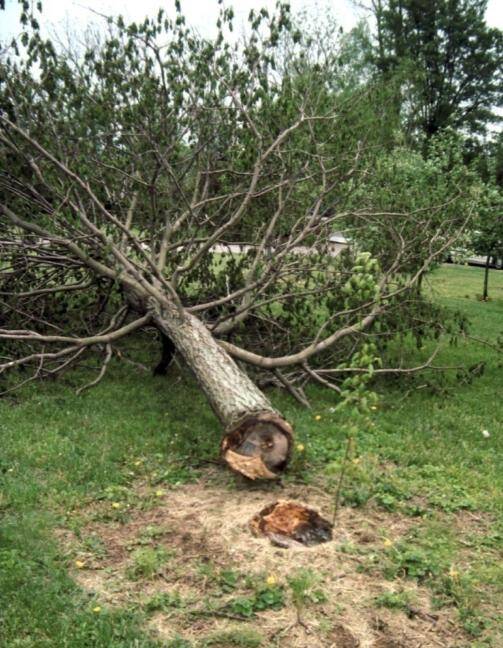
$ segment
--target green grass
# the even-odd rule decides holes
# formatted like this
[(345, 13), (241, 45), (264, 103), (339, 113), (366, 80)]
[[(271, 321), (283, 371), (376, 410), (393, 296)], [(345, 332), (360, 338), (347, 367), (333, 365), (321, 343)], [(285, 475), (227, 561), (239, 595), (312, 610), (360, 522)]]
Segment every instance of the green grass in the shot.
[[(390, 547), (385, 556), (384, 576), (391, 578), (405, 577), (427, 584), (432, 590), (435, 604), (457, 605), (462, 624), (474, 641), (480, 636), (496, 647), (503, 639), (503, 619), (500, 611), (503, 607), (503, 418), (503, 357), (494, 350), (471, 341), (461, 342), (456, 346), (446, 346), (436, 363), (444, 365), (472, 365), (485, 361), (485, 373), (469, 382), (457, 380), (455, 371), (450, 378), (423, 374), (411, 378), (378, 383), (380, 404), (373, 417), (373, 427), (361, 430), (357, 439), (356, 464), (351, 464), (343, 492), (345, 504), (352, 506), (374, 504), (386, 510), (421, 518), (420, 533), (407, 536), (399, 547)], [(503, 333), (503, 272), (493, 272), (491, 276), (491, 301), (484, 303), (477, 298), (481, 291), (483, 269), (445, 266), (431, 277), (429, 289), (440, 302), (469, 316), (471, 335), (496, 341)], [(296, 423), (309, 460), (335, 484), (338, 478), (343, 449), (338, 430), (338, 414), (331, 412), (330, 395), (318, 393), (314, 411), (322, 419), (314, 424), (305, 420), (308, 414), (297, 415)], [(487, 519), (485, 532), (475, 531), (468, 523), (464, 529), (462, 517), (455, 527), (454, 518), (463, 516)], [(302, 471), (306, 479), (320, 478), (313, 468)], [(429, 348), (416, 353), (417, 359), (429, 357)], [(368, 567), (372, 568), (384, 558), (377, 555)]]
[[(472, 365), (485, 361), (484, 374), (469, 382), (457, 379), (455, 370), (448, 377), (431, 372), (379, 382), (376, 388), (381, 399), (373, 418), (374, 427), (360, 432), (358, 447), (365, 465), (355, 471), (361, 473), (362, 489), (367, 476), (371, 492), (376, 479), (385, 479), (390, 497), (411, 495), (420, 487), (423, 496), (428, 497), (430, 505), (447, 510), (476, 507), (495, 512), (502, 512), (503, 466), (503, 399), (497, 396), (503, 392), (502, 354), (471, 341), (459, 342), (457, 346), (446, 345), (435, 364), (443, 365)], [(454, 309), (462, 309), (471, 319), (470, 334), (494, 341), (503, 333), (503, 273), (493, 272), (493, 301), (484, 303), (477, 300), (482, 278), (482, 269), (451, 266), (445, 266), (431, 277), (431, 289), (437, 300)], [(314, 390), (313, 409), (322, 419), (314, 425), (312, 413), (301, 410), (294, 415), (299, 440), (306, 446), (308, 455), (316, 464), (330, 461), (342, 454), (341, 440), (337, 430), (341, 415), (331, 411), (336, 400), (331, 394)], [(417, 363), (429, 356), (430, 348), (415, 353)], [(389, 476), (382, 476), (382, 462), (388, 462)], [(483, 434), (484, 429), (490, 434), (488, 439)]]
[[(60, 527), (80, 528), (79, 510), (89, 503), (102, 500), (119, 505), (109, 510), (112, 519), (126, 519), (128, 505), (137, 505), (131, 486), (139, 477), (162, 489), (194, 479), (206, 462), (217, 458), (221, 427), (190, 378), (173, 367), (167, 379), (154, 378), (115, 360), (107, 377), (98, 387), (77, 398), (74, 388), (89, 379), (89, 369), (78, 369), (58, 382), (30, 385), (14, 397), (0, 402), (0, 642), (1, 646), (142, 647), (162, 645), (146, 633), (144, 613), (135, 609), (109, 609), (77, 586), (69, 575), (70, 556), (63, 554), (53, 532)], [(380, 400), (371, 428), (361, 431), (342, 495), (346, 506), (374, 506), (397, 515), (416, 516), (420, 527), (377, 556), (363, 556), (361, 568), (380, 574), (383, 579), (405, 578), (428, 585), (436, 606), (455, 605), (474, 645), (498, 645), (503, 574), (499, 556), (503, 542), (503, 373), (497, 352), (472, 341), (445, 348), (437, 362), (447, 365), (486, 363), (484, 374), (470, 383), (428, 374), (377, 383)], [(283, 393), (269, 393), (274, 402), (294, 424), (298, 439), (306, 448), (295, 459), (289, 480), (321, 482), (330, 489), (336, 482), (343, 452), (344, 433), (334, 394), (311, 387), (312, 410), (301, 409)], [(491, 272), (489, 303), (479, 302), (483, 270), (446, 265), (431, 277), (430, 288), (438, 301), (469, 316), (472, 335), (496, 340), (503, 331), (503, 272)], [(137, 569), (153, 574), (166, 556), (138, 554)], [(482, 535), (468, 524), (461, 535), (458, 531), (464, 515), (482, 519), (487, 529)], [(260, 645), (260, 637), (236, 633), (225, 645)], [(385, 595), (376, 605), (403, 608), (408, 600)], [(218, 637), (208, 637), (205, 645), (218, 645)], [(418, 359), (427, 357), (427, 349), (414, 353)], [(233, 577), (227, 576), (225, 587), (233, 589)]]
[[(69, 557), (61, 554), (53, 536), (53, 528), (79, 525), (73, 511), (91, 501), (106, 500), (122, 505), (130, 495), (129, 484), (147, 472), (153, 484), (175, 484), (196, 476), (196, 468), (205, 457), (214, 457), (220, 436), (218, 423), (191, 382), (187, 385), (183, 377), (172, 382), (138, 374), (128, 365), (116, 365), (110, 375), (97, 389), (79, 397), (75, 396), (75, 384), (88, 378), (75, 373), (60, 383), (33, 385), (13, 400), (0, 402), (0, 434), (2, 441), (0, 466), (0, 646), (104, 646), (158, 646), (140, 630), (142, 621), (136, 612), (93, 612), (96, 603), (81, 592), (67, 575)], [(112, 509), (118, 520), (123, 515), (121, 510)], [(151, 565), (140, 565), (139, 569), (149, 569)], [(186, 417), (189, 410), (195, 415)]]

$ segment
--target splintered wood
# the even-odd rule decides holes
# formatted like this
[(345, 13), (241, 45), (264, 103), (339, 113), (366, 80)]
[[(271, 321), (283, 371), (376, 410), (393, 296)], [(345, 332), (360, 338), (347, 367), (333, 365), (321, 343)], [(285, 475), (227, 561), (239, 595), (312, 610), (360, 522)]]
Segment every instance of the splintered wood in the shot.
[(287, 464), (290, 456), (292, 443), (293, 433), (291, 426), (275, 412), (260, 412), (247, 415), (238, 421), (226, 434), (222, 442), (221, 448), (224, 459), (231, 468), (252, 480), (261, 479), (277, 479)]
[(332, 525), (314, 510), (296, 502), (279, 500), (263, 509), (251, 520), (250, 525), (253, 534), (257, 536), (265, 536), (269, 538), (272, 544), (284, 548), (304, 545), (311, 546), (332, 540)]

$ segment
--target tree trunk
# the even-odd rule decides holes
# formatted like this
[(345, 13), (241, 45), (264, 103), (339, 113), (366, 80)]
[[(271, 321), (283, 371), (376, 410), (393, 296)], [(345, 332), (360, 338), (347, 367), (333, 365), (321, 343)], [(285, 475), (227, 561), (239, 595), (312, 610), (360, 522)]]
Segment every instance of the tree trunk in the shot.
[(223, 424), (225, 432), (221, 445), (222, 456), (232, 469), (252, 479), (261, 478), (276, 478), (287, 465), (290, 455), (293, 438), (293, 431), (290, 425), (272, 406), (264, 395), (219, 344), (200, 320), (172, 302), (163, 302), (161, 310), (153, 315), (156, 326), (169, 337), (192, 371), (215, 413)]
[(491, 254), (487, 254), (485, 267), (484, 278), (483, 293), (482, 297), (483, 301), (487, 301), (488, 297), (488, 287), (489, 273)]

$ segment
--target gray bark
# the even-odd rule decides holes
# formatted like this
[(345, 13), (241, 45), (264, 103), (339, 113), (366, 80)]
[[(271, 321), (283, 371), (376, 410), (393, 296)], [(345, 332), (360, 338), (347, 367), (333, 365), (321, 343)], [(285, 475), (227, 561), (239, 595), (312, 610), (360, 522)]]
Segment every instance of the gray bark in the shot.
[(161, 310), (154, 313), (154, 320), (158, 328), (169, 337), (194, 374), (199, 385), (205, 394), (213, 410), (224, 426), (225, 433), (221, 447), (223, 457), (231, 468), (252, 479), (277, 477), (288, 463), (294, 433), (288, 422), (274, 409), (269, 401), (246, 374), (219, 344), (199, 319), (170, 301), (164, 301)]

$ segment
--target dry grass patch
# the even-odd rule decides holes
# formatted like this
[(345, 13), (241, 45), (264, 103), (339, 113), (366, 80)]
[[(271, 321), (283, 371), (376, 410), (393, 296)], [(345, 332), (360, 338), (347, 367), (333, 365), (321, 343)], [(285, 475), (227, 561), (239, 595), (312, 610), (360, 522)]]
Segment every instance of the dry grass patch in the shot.
[[(385, 553), (419, 522), (415, 519), (374, 509), (342, 509), (338, 517), (332, 541), (312, 547), (277, 548), (265, 538), (254, 537), (249, 528), (250, 521), (259, 510), (279, 499), (299, 500), (330, 519), (332, 501), (321, 489), (307, 486), (267, 487), (263, 489), (241, 485), (231, 488), (220, 485), (209, 474), (197, 482), (164, 493), (148, 511), (130, 507), (124, 520), (102, 519), (104, 507), (101, 503), (84, 512), (90, 519), (78, 537), (68, 531), (61, 531), (61, 539), (81, 566), (75, 569), (75, 578), (83, 588), (94, 593), (103, 603), (113, 606), (137, 606), (150, 613), (150, 629), (166, 640), (182, 635), (192, 645), (253, 645), (230, 642), (234, 633), (253, 628), (261, 634), (260, 645), (287, 646), (291, 648), (336, 647), (403, 648), (468, 645), (452, 607), (432, 612), (429, 591), (410, 580), (384, 581), (379, 567)], [(296, 605), (290, 578), (301, 569), (316, 575), (316, 585), (306, 590), (301, 609)], [(376, 606), (376, 598), (403, 591), (413, 603), (405, 610), (392, 610)], [(139, 483), (135, 491), (139, 501), (148, 494), (149, 486)], [(227, 637), (227, 643), (218, 644), (218, 636)], [(303, 624), (297, 623), (299, 613)]]

